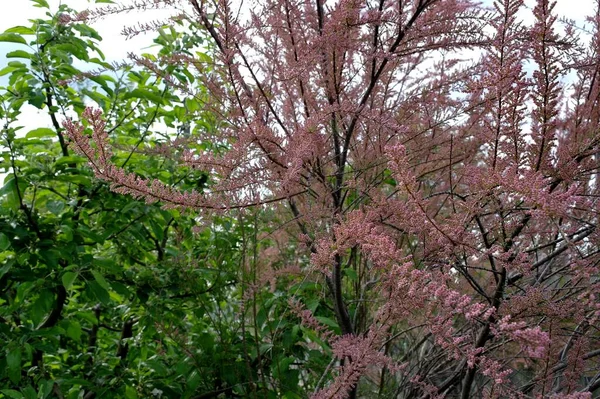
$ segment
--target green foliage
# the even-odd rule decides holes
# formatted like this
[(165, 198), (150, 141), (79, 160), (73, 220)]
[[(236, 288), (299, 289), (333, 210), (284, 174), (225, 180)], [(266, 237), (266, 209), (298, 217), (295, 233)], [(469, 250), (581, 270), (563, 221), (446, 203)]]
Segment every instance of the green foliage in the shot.
[[(160, 146), (175, 137), (192, 136), (197, 129), (217, 129), (218, 120), (201, 108), (202, 86), (195, 96), (182, 95), (149, 72), (129, 66), (113, 67), (104, 61), (98, 33), (84, 23), (59, 24), (59, 15), (75, 13), (64, 5), (47, 20), (33, 20), (30, 26), (17, 26), (0, 35), (0, 40), (20, 44), (20, 48), (6, 55), (11, 60), (0, 71), (9, 81), (0, 91), (2, 124), (0, 166), (5, 176), (0, 191), (0, 349), (0, 398), (189, 398), (223, 394), (229, 397), (306, 397), (331, 359), (328, 346), (312, 331), (301, 326), (288, 307), (289, 291), (306, 303), (326, 326), (338, 331), (330, 311), (319, 303), (320, 284), (306, 282), (293, 286), (292, 292), (282, 285), (264, 290), (257, 281), (258, 250), (273, 243), (256, 238), (261, 227), (258, 218), (241, 215), (237, 220), (217, 216), (199, 226), (193, 215), (160, 208), (160, 204), (148, 205), (114, 193), (92, 175), (84, 160), (69, 150), (60, 122), (83, 111), (86, 104), (95, 103), (106, 115), (116, 151), (114, 161), (145, 177), (157, 178), (183, 189), (202, 189), (211, 182), (204, 172), (177, 167), (176, 155), (144, 157), (143, 152), (159, 152)], [(209, 57), (210, 49), (202, 49), (203, 35), (192, 24), (164, 29), (156, 40), (159, 57), (179, 52)], [(28, 131), (19, 125), (22, 112), (34, 106), (49, 117)], [(165, 64), (166, 73), (190, 87), (196, 80), (185, 68)], [(45, 0), (33, 0), (37, 7), (49, 8)], [(205, 148), (217, 147), (212, 143), (190, 143)]]

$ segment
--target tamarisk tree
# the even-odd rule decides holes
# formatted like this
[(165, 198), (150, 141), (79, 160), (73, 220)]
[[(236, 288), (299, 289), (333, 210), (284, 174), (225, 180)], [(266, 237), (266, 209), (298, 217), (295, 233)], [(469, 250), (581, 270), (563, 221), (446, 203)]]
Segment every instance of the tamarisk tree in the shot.
[(147, 7), (181, 4), (181, 18), (203, 26), (216, 52), (214, 61), (190, 52), (156, 58), (131, 56), (139, 64), (155, 72), (176, 90), (200, 96), (162, 71), (165, 64), (185, 64), (206, 89), (201, 95), (204, 108), (220, 117), (217, 130), (195, 126), (190, 139), (208, 143), (205, 151), (181, 149), (181, 163), (208, 173), (209, 182), (204, 190), (181, 192), (156, 180), (146, 180), (112, 164), (109, 130), (99, 111), (86, 110), (84, 123), (64, 122), (73, 147), (88, 158), (97, 177), (111, 182), (113, 190), (170, 207), (193, 208), (204, 214), (254, 207), (275, 209), (288, 220), (280, 229), (300, 266), (304, 278), (324, 283), (324, 300), (335, 317), (335, 328), (321, 324), (304, 302), (290, 298), (290, 307), (304, 326), (316, 332), (334, 360), (316, 385), (307, 387), (314, 398), (392, 397), (409, 398), (459, 397), (590, 398), (600, 385), (597, 363), (600, 350), (598, 154), (600, 147), (600, 3), (590, 13), (585, 30), (557, 17), (552, 0), (537, 0), (531, 10), (520, 0), (499, 0), (486, 6), (467, 0), (336, 0), (265, 0), (241, 9), (226, 1), (148, 1)]

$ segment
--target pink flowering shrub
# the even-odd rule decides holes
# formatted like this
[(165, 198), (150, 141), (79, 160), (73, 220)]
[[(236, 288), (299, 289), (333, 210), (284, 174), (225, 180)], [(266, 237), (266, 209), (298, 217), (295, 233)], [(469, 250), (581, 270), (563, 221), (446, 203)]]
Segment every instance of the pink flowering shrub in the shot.
[[(590, 11), (587, 29), (579, 33), (570, 21), (559, 22), (552, 0), (537, 0), (532, 11), (520, 0), (496, 0), (491, 10), (469, 0), (414, 0), (394, 2), (263, 0), (243, 19), (223, 0), (207, 3), (191, 0), (192, 18), (204, 26), (218, 52), (210, 67), (184, 54), (170, 62), (186, 62), (209, 93), (205, 108), (224, 118), (218, 132), (197, 131), (196, 140), (227, 143), (227, 151), (183, 151), (181, 162), (210, 174), (209, 188), (201, 192), (181, 192), (156, 180), (148, 181), (111, 163), (110, 140), (101, 114), (90, 109), (84, 114), (89, 130), (78, 122), (64, 123), (74, 149), (88, 158), (96, 176), (111, 183), (113, 190), (167, 206), (190, 208), (205, 213), (257, 206), (273, 207), (286, 219), (286, 239), (295, 249), (300, 272), (327, 287), (326, 300), (339, 328), (339, 335), (321, 324), (293, 298), (290, 304), (300, 323), (316, 332), (329, 345), (333, 360), (312, 398), (376, 397), (386, 392), (402, 397), (440, 397), (589, 398), (600, 386), (597, 368), (600, 345), (599, 318), (600, 236), (598, 231), (600, 146), (600, 4)], [(152, 61), (139, 56), (134, 60), (171, 82)], [(532, 12), (532, 24), (521, 17)]]

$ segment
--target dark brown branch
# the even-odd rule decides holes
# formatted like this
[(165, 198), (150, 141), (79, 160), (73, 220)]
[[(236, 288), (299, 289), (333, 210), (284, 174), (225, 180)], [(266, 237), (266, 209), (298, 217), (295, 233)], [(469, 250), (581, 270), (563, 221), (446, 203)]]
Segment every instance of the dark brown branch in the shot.
[(116, 356), (121, 358), (122, 361), (126, 359), (129, 347), (127, 342), (123, 341), (133, 336), (133, 326), (135, 323), (135, 321), (131, 319), (127, 319), (123, 324), (119, 341), (116, 353)]
[(56, 325), (60, 319), (67, 297), (67, 291), (63, 285), (57, 285), (55, 292), (56, 292), (56, 298), (55, 305), (50, 314), (44, 322), (38, 328), (38, 330), (52, 327)]

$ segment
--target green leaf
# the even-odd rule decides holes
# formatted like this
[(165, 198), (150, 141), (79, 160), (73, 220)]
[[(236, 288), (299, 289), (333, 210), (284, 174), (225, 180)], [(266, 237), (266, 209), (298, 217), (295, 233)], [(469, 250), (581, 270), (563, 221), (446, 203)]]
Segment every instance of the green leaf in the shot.
[(4, 32), (6, 33), (12, 33), (30, 35), (36, 34), (34, 30), (28, 27), (22, 26), (17, 26), (9, 28)]
[(127, 385), (125, 389), (125, 397), (128, 399), (137, 399), (138, 397), (137, 393), (134, 387)]
[(124, 214), (137, 207), (138, 207), (139, 203), (136, 201), (130, 201), (121, 211), (121, 213)]
[(35, 7), (42, 8), (49, 8), (49, 5), (46, 0), (32, 0), (32, 2), (36, 3)]
[(358, 277), (358, 276), (355, 270), (350, 268), (346, 268), (348, 269), (344, 269), (344, 274), (352, 281), (357, 281)]
[(152, 230), (154, 234), (154, 236), (158, 241), (162, 241), (164, 235), (164, 231), (163, 230), (154, 219), (150, 218), (149, 221)]
[(273, 348), (273, 344), (271, 343), (262, 343), (259, 348), (261, 355), (265, 353)]
[(39, 109), (42, 109), (43, 106), (46, 98), (45, 97), (41, 90), (36, 90), (38, 91), (34, 91), (28, 101), (29, 104), (34, 106)]
[(114, 273), (118, 273), (122, 271), (122, 269), (116, 265), (115, 260), (110, 258), (106, 258), (96, 257), (93, 260), (93, 264), (106, 270), (110, 270)]
[[(13, 175), (9, 175), (6, 180), (5, 178), (5, 182), (4, 187), (0, 188), (0, 197), (7, 194), (15, 193), (17, 188), (17, 185)], [(19, 182), (19, 186), (25, 186), (23, 187), (19, 187), (21, 190), (25, 188), (27, 184), (27, 183), (20, 180)]]
[(23, 397), (23, 395), (19, 392), (15, 390), (9, 389), (2, 389), (4, 390), (0, 390), (0, 394), (1, 393), (9, 397), (9, 398), (18, 399), (22, 399)]
[(285, 357), (281, 358), (277, 365), (275, 369), (276, 373), (280, 373), (286, 372), (289, 368), (290, 364), (291, 364), (295, 361), (294, 357), (288, 356), (290, 357)]
[(31, 54), (26, 51), (22, 50), (16, 50), (6, 54), (6, 58), (22, 58), (29, 59), (31, 58)]
[(105, 279), (98, 271), (94, 270), (91, 271), (91, 272), (95, 279), (101, 287), (108, 291), (110, 291), (110, 287), (106, 280)]
[(199, 110), (201, 107), (198, 101), (193, 98), (186, 98), (184, 102), (185, 106), (188, 110), (188, 111), (193, 112)]
[(159, 95), (152, 92), (148, 90), (139, 89), (135, 89), (125, 95), (124, 97), (125, 99), (130, 98), (136, 98), (145, 99), (158, 104), (162, 104), (163, 102), (163, 98)]
[(58, 159), (54, 164), (54, 166), (57, 166), (65, 164), (78, 164), (87, 162), (87, 159), (79, 156), (71, 155), (69, 156), (64, 156)]
[(8, 74), (16, 70), (20, 69), (22, 69), (17, 67), (11, 66), (6, 66), (6, 67), (0, 70), (0, 76), (3, 76)]
[(90, 290), (95, 297), (101, 302), (107, 306), (110, 302), (110, 296), (107, 290), (102, 287), (98, 282), (94, 281), (88, 281), (87, 285)]
[(77, 231), (84, 237), (95, 242), (103, 242), (104, 238), (88, 227), (82, 224), (78, 227)]
[(11, 244), (9, 239), (8, 238), (4, 233), (0, 233), (0, 251), (4, 251), (8, 249), (9, 248)]
[(28, 295), (32, 288), (33, 288), (34, 284), (32, 281), (27, 281), (20, 284), (17, 289), (17, 294), (15, 298), (15, 302), (19, 303), (23, 302), (24, 298)]
[(72, 242), (73, 240), (73, 231), (71, 227), (67, 225), (61, 225), (60, 227), (59, 234), (57, 238), (62, 241), (68, 242)]
[(7, 32), (5, 32), (0, 34), (0, 42), (10, 42), (23, 44), (27, 44), (26, 40), (20, 35), (15, 33)]
[(56, 179), (61, 181), (68, 182), (81, 185), (84, 186), (89, 187), (93, 184), (90, 178), (86, 176), (80, 175), (60, 175), (56, 177)]
[(51, 200), (46, 203), (46, 205), (47, 209), (52, 213), (57, 216), (63, 211), (65, 207), (65, 203), (62, 201), (57, 201)]
[(56, 135), (55, 131), (49, 128), (38, 128), (30, 131), (26, 134), (27, 139), (28, 138), (35, 138), (52, 137), (56, 136)]
[(71, 288), (77, 276), (77, 273), (71, 272), (66, 272), (62, 275), (61, 279), (64, 287), (68, 290)]
[(117, 281), (111, 281), (110, 285), (113, 290), (122, 297), (128, 297), (132, 294), (131, 293), (125, 285), (120, 283)]
[(80, 324), (76, 321), (72, 320), (70, 320), (68, 326), (66, 329), (66, 335), (71, 338), (75, 341), (79, 341), (81, 337), (82, 333), (82, 329)]
[(82, 89), (80, 93), (87, 96), (91, 99), (97, 103), (97, 104), (102, 105), (111, 100), (110, 99), (110, 98), (94, 90)]
[(315, 319), (319, 321), (321, 323), (327, 326), (337, 330), (339, 327), (337, 323), (334, 319), (322, 316), (315, 316)]
[(28, 68), (26, 64), (20, 61), (11, 61), (7, 63), (9, 64), (7, 65), (18, 68), (22, 68), (26, 69)]
[[(95, 39), (99, 41), (103, 40), (96, 30), (89, 26), (84, 24), (78, 24), (73, 26), (74, 29), (80, 32), (81, 35), (85, 37), (90, 37)], [(87, 42), (89, 46), (94, 48), (99, 54), (101, 53), (99, 49), (96, 48), (96, 47), (89, 44), (91, 42)]]
[(24, 393), (24, 397), (27, 399), (37, 399), (38, 397), (36, 392), (33, 387), (29, 385), (24, 389), (21, 391)]
[(93, 312), (89, 311), (80, 312), (78, 316), (82, 319), (93, 325), (95, 325), (98, 323), (98, 319), (96, 317)]
[(1, 278), (11, 269), (14, 262), (15, 261), (9, 261), (8, 263), (1, 268), (0, 269), (0, 278)]
[(41, 329), (38, 329), (31, 332), (29, 334), (30, 337), (38, 337), (51, 338), (49, 337), (56, 338), (59, 334), (63, 334), (64, 330), (57, 326), (53, 327)]
[(54, 381), (50, 380), (43, 380), (37, 385), (39, 385), (39, 389), (37, 397), (39, 399), (44, 399), (48, 397), (52, 391), (53, 385), (54, 385)]
[(164, 376), (168, 375), (168, 370), (161, 361), (154, 359), (156, 360), (150, 360), (146, 362), (146, 365), (154, 371), (159, 375)]
[(189, 375), (187, 379), (187, 386), (190, 391), (195, 391), (198, 387), (202, 381), (201, 377), (197, 370), (193, 370)]
[(8, 370), (8, 374), (11, 381), (16, 384), (20, 381), (21, 375), (21, 348), (17, 346), (10, 349), (6, 357), (6, 359)]
[(44, 319), (46, 319), (54, 303), (54, 296), (52, 292), (48, 289), (43, 289), (35, 301), (31, 310), (31, 319), (36, 325), (41, 324)]
[[(55, 45), (54, 48), (56, 50), (62, 51), (75, 57), (80, 60), (87, 61), (89, 58), (86, 50), (84, 46), (79, 42), (74, 42), (72, 43), (63, 43)], [(73, 39), (76, 40), (78, 39)]]
[[(61, 258), (61, 254), (58, 249), (44, 249), (39, 251), (39, 255), (42, 261), (47, 265), (51, 267), (56, 267), (58, 264), (58, 259)], [(54, 245), (51, 239), (47, 241), (46, 245)]]

